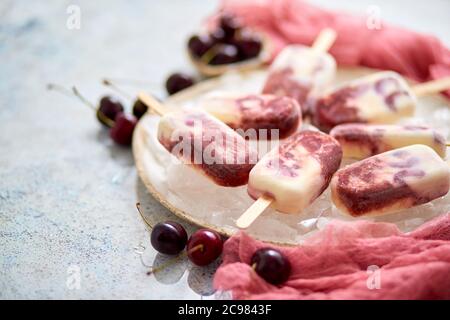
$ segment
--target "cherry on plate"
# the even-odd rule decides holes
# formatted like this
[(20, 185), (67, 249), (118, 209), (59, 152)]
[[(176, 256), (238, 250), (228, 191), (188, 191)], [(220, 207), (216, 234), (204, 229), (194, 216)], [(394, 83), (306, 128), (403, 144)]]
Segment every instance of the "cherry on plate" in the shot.
[(179, 73), (175, 73), (171, 75), (170, 75), (166, 82), (166, 86), (167, 92), (171, 95), (189, 87), (193, 85), (195, 80), (191, 77), (185, 74)]
[(188, 41), (188, 48), (191, 54), (195, 57), (200, 58), (214, 45), (214, 41), (210, 35), (206, 34), (201, 34), (203, 35), (193, 35)]
[(239, 59), (239, 55), (237, 47), (235, 45), (227, 44), (222, 44), (224, 45), (219, 45), (215, 47), (216, 51), (209, 62), (210, 65), (217, 65), (230, 64), (238, 61)]
[(284, 283), (289, 278), (291, 271), (291, 265), (289, 261), (282, 253), (277, 250), (269, 248), (263, 248), (256, 251), (253, 255), (251, 259), (251, 264), (255, 271), (260, 276), (268, 282), (272, 284), (277, 285)]
[(187, 234), (183, 226), (176, 222), (168, 221), (159, 223), (154, 226), (151, 233), (151, 243), (154, 248), (159, 252), (164, 254), (173, 255), (177, 254), (182, 251), (185, 247), (187, 242)]
[(225, 14), (222, 14), (219, 20), (219, 24), (220, 28), (224, 31), (228, 38), (229, 37), (233, 37), (236, 32), (237, 31), (242, 28), (242, 26), (239, 20), (234, 16), (228, 13), (223, 13)]
[(190, 237), (187, 244), (187, 250), (188, 258), (195, 264), (199, 266), (204, 266), (209, 264), (216, 260), (222, 253), (223, 245), (222, 237), (216, 232), (211, 230), (205, 229), (200, 229), (193, 233)]
[(111, 96), (105, 96), (100, 99), (97, 111), (97, 117), (100, 122), (106, 126), (111, 127), (111, 125), (115, 120), (116, 116), (124, 111), (123, 104), (117, 99)]
[(110, 137), (117, 143), (121, 145), (125, 145), (126, 146), (131, 145), (133, 132), (137, 122), (137, 120), (135, 116), (121, 112), (116, 116), (114, 125), (110, 131)]
[(244, 31), (240, 32), (235, 41), (235, 44), (239, 50), (239, 54), (242, 59), (250, 59), (258, 56), (262, 49), (262, 42), (259, 36), (251, 32), (242, 30)]

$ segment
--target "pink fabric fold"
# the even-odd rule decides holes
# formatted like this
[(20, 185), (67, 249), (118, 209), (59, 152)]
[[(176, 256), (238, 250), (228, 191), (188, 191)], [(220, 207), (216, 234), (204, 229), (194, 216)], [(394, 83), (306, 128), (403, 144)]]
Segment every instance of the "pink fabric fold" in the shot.
[[(450, 75), (450, 51), (435, 37), (422, 34), (382, 22), (380, 29), (371, 29), (367, 27), (367, 17), (351, 15), (346, 13), (334, 12), (317, 7), (301, 0), (222, 0), (221, 11), (230, 12), (240, 17), (245, 24), (266, 33), (272, 40), (274, 47), (274, 55), (280, 51), (286, 44), (296, 43), (310, 45), (324, 27), (331, 27), (338, 33), (338, 37), (330, 52), (340, 65), (360, 65), (380, 69), (393, 70), (417, 81), (426, 81)], [(450, 96), (450, 89), (446, 93)]]
[[(223, 263), (216, 273), (213, 285), (220, 290), (231, 290), (234, 299), (450, 299), (450, 212), (425, 224), (413, 232), (402, 234), (394, 224), (364, 221), (350, 222), (334, 221), (306, 241), (303, 245), (291, 248), (271, 246), (253, 239), (242, 232), (230, 238), (224, 245)], [(292, 272), (288, 281), (279, 288), (266, 282), (255, 273), (249, 264), (252, 254), (261, 247), (274, 247), (286, 254), (292, 265)]]

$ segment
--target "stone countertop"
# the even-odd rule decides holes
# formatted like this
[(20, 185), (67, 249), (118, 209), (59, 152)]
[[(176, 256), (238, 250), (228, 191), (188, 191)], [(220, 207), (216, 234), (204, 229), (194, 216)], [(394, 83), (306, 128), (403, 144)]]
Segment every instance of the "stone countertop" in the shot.
[[(139, 85), (124, 85), (124, 89), (133, 95), (140, 89), (145, 89), (163, 98), (164, 91), (161, 85), (168, 73), (177, 70), (192, 72), (184, 51), (186, 37), (198, 28), (203, 18), (217, 7), (217, 1), (199, 0), (170, 0), (134, 1), (132, 5), (124, 1), (54, 1), (38, 2), (3, 0), (0, 5), (0, 124), (0, 298), (75, 299), (100, 299), (111, 298), (134, 299), (207, 299), (216, 297), (211, 287), (212, 275), (217, 264), (206, 268), (195, 267), (184, 260), (154, 276), (147, 276), (148, 265), (159, 265), (168, 259), (154, 252), (149, 243), (149, 232), (133, 205), (140, 200), (144, 211), (159, 217), (171, 214), (149, 196), (136, 174), (130, 149), (116, 146), (110, 141), (107, 131), (101, 128), (91, 110), (72, 98), (46, 90), (46, 83), (53, 82), (69, 87), (74, 85), (94, 103), (105, 93), (113, 93), (99, 82), (104, 77), (135, 80)], [(369, 5), (378, 4), (383, 19), (421, 31), (435, 34), (450, 45), (449, 22), (450, 2), (443, 0), (414, 3), (404, 0), (394, 2), (386, 0), (337, 2), (321, 0), (318, 4), (365, 14)], [(81, 13), (81, 29), (67, 29), (67, 8), (73, 4), (79, 6)], [(128, 106), (132, 103), (123, 97)]]

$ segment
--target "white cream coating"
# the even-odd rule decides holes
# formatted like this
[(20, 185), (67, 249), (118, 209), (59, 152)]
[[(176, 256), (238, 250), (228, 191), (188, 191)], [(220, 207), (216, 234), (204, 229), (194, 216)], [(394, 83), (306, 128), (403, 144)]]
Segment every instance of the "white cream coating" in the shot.
[(288, 45), (278, 55), (272, 64), (269, 70), (269, 78), (272, 72), (283, 70), (287, 68), (292, 68), (293, 72), (293, 79), (303, 86), (311, 86), (310, 94), (316, 94), (332, 83), (336, 73), (336, 63), (334, 58), (329, 53), (319, 52), (309, 47), (301, 45)]
[(243, 94), (233, 92), (221, 91), (214, 91), (208, 94), (207, 94), (199, 100), (198, 105), (199, 108), (212, 115), (223, 122), (228, 123), (238, 123), (241, 121), (241, 117), (240, 113), (236, 104), (236, 99)]
[[(343, 150), (344, 157), (358, 159), (363, 159), (382, 152), (415, 144), (421, 144), (429, 146), (443, 158), (445, 158), (447, 149), (444, 136), (435, 130), (421, 126), (382, 125), (371, 124), (344, 124), (334, 127), (329, 134), (338, 140)], [(354, 141), (357, 136), (359, 137)]]
[[(287, 176), (283, 174), (281, 168), (276, 166), (279, 159), (279, 149), (275, 148), (263, 157), (255, 166), (250, 173), (249, 180), (249, 188), (253, 189), (262, 194), (266, 193), (271, 195), (274, 199), (273, 207), (280, 212), (289, 213), (297, 213), (309, 205), (318, 195), (318, 193), (323, 186), (324, 180), (321, 174), (321, 168), (320, 164), (303, 146), (298, 146), (290, 152), (294, 154), (294, 159), (291, 159), (285, 164), (298, 174), (294, 177)], [(301, 168), (296, 170), (291, 167), (297, 162), (301, 162)], [(268, 165), (271, 160), (275, 163), (274, 167), (268, 169)]]
[[(442, 160), (434, 150), (427, 146), (417, 144), (393, 150), (374, 156), (353, 164), (337, 171), (331, 181), (332, 201), (341, 212), (352, 215), (352, 208), (348, 208), (339, 196), (338, 185), (340, 175), (348, 174), (349, 179), (345, 187), (353, 192), (361, 193), (365, 197), (369, 197), (374, 192), (380, 192), (376, 187), (390, 184), (389, 189), (385, 191), (385, 196), (379, 208), (366, 210), (363, 214), (356, 214), (368, 216), (388, 214), (416, 205), (417, 197), (424, 199), (420, 204), (430, 201), (440, 196), (444, 196), (448, 192), (450, 183), (450, 169), (448, 163)], [(370, 174), (370, 178), (368, 181), (355, 174), (352, 174), (352, 170), (364, 163), (374, 162), (375, 159), (379, 166), (375, 166), (365, 170), (364, 174)], [(406, 197), (389, 203), (389, 196), (395, 194), (399, 190), (404, 190), (405, 184), (411, 191), (410, 197)]]
[[(189, 138), (193, 136), (196, 141), (196, 145), (199, 149), (203, 149), (203, 155), (204, 159), (208, 159), (212, 162), (216, 160), (226, 164), (241, 164), (246, 162), (247, 152), (250, 157), (250, 163), (257, 163), (257, 154), (253, 150), (249, 149), (248, 145), (242, 137), (229, 127), (214, 117), (203, 111), (178, 111), (168, 113), (161, 117), (158, 127), (158, 139), (160, 142), (165, 141), (177, 141), (179, 140), (187, 142), (186, 144), (180, 143), (177, 149), (171, 152), (176, 153), (183, 148), (190, 148)], [(216, 137), (216, 142), (206, 146), (201, 146), (201, 137), (205, 135), (211, 137)]]
[[(363, 90), (355, 97), (349, 100), (349, 104), (357, 109), (358, 116), (360, 120), (370, 123), (392, 123), (404, 117), (413, 116), (416, 104), (416, 98), (406, 82), (398, 73), (391, 71), (386, 71), (373, 74), (351, 81), (342, 87), (362, 87), (369, 86), (368, 90)], [(386, 98), (398, 90), (405, 93), (394, 98), (394, 109), (390, 108), (386, 102)], [(393, 81), (387, 81), (383, 88), (383, 93), (377, 92), (374, 85), (379, 81), (384, 80), (393, 79)]]

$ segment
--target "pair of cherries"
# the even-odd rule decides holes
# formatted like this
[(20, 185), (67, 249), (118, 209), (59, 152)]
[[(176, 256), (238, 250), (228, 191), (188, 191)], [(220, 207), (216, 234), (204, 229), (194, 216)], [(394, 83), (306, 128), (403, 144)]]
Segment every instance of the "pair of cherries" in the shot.
[[(173, 255), (179, 254), (186, 247), (187, 257), (195, 264), (199, 266), (204, 266), (209, 264), (216, 260), (221, 254), (223, 249), (223, 242), (222, 238), (217, 232), (206, 229), (199, 229), (188, 238), (186, 231), (178, 222), (166, 221), (155, 225), (151, 234), (151, 244), (157, 251), (164, 254)], [(276, 285), (282, 284), (289, 278), (291, 271), (291, 266), (289, 261), (280, 251), (270, 248), (263, 248), (255, 251), (251, 259), (251, 265), (257, 274), (270, 283)]]
[(209, 264), (216, 260), (221, 255), (223, 247), (223, 242), (222, 238), (217, 232), (207, 229), (200, 229), (193, 233), (188, 240), (187, 232), (181, 224), (171, 221), (167, 221), (156, 224), (153, 228), (151, 235), (151, 244), (158, 252), (169, 255), (175, 255), (180, 253), (186, 247), (187, 256), (193, 263), (199, 266), (204, 266)]
[[(134, 129), (139, 119), (147, 112), (148, 108), (145, 104), (138, 99), (134, 101), (131, 114), (126, 112), (121, 101), (114, 97), (109, 95), (108, 95), (101, 98), (96, 109), (97, 120), (105, 126), (110, 128), (110, 137), (118, 144), (127, 146), (131, 145)], [(173, 94), (182, 90), (194, 84), (194, 79), (187, 75), (180, 73), (174, 73), (166, 80), (166, 89), (169, 94)], [(103, 80), (104, 84), (113, 88), (117, 91), (122, 92), (111, 81)], [(87, 101), (74, 88), (74, 93), (85, 102)]]
[(123, 104), (118, 100), (111, 96), (103, 96), (100, 101), (96, 111), (97, 119), (104, 125), (110, 128), (110, 137), (118, 144), (127, 146), (131, 144), (134, 129), (138, 121), (147, 110), (147, 106), (145, 105), (138, 99), (134, 102), (132, 114), (126, 113), (124, 110)]

